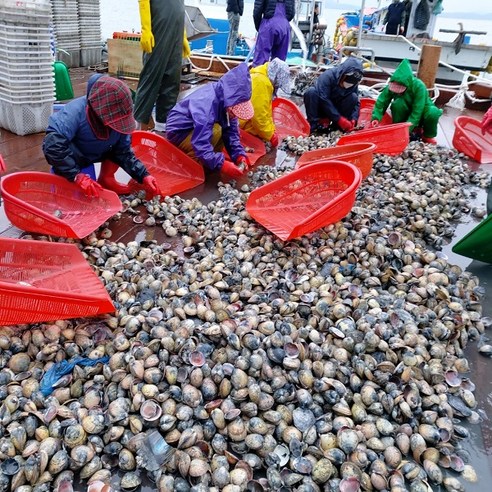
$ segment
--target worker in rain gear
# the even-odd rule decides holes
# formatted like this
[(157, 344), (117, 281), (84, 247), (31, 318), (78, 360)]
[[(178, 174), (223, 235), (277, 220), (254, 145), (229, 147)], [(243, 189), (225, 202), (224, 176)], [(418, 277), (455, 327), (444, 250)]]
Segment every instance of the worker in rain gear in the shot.
[(334, 68), (327, 70), (320, 75), (313, 86), (304, 93), (304, 100), (307, 119), (310, 124), (311, 133), (325, 128), (320, 125), (320, 119), (328, 119), (341, 130), (347, 132), (353, 130), (359, 117), (360, 105), (358, 94), (358, 85), (363, 77), (363, 66), (360, 60), (351, 56), (341, 64)]
[[(251, 77), (246, 63), (242, 63), (221, 77), (218, 81), (200, 87), (192, 93), (179, 101), (169, 113), (166, 124), (166, 136), (168, 140), (193, 158), (197, 160), (210, 171), (220, 171), (232, 177), (239, 177), (250, 164), (244, 148), (240, 142), (238, 118), (247, 120), (253, 117), (253, 107), (250, 100), (251, 96)], [(224, 146), (233, 162), (227, 159), (222, 151)]]
[(488, 133), (492, 134), (492, 105), (485, 114), (482, 120), (481, 125), (481, 130), (483, 135), (485, 135), (485, 133)]
[(382, 91), (378, 97), (372, 113), (372, 126), (378, 126), (388, 107), (390, 107), (393, 123), (410, 122), (409, 132), (417, 136), (421, 136), (422, 140), (427, 143), (435, 144), (439, 119), (443, 111), (435, 106), (429, 95), (427, 88), (421, 80), (414, 76), (408, 59), (403, 59), (389, 80), (388, 84)]
[(289, 22), (294, 18), (295, 12), (295, 0), (255, 0), (253, 11), (253, 17), (257, 34), (252, 65), (255, 67), (263, 64), (274, 58), (278, 58), (285, 61), (287, 56), (290, 40), (290, 26)]
[[(88, 80), (87, 95), (73, 100), (66, 104), (63, 109), (55, 113), (50, 117), (42, 147), (46, 159), (53, 169), (54, 173), (74, 182), (89, 196), (97, 196), (103, 187), (123, 195), (133, 191), (131, 186), (118, 183), (113, 175), (120, 167), (145, 188), (150, 195), (160, 194), (156, 180), (149, 173), (142, 162), (135, 156), (131, 147), (131, 134), (135, 128), (135, 121), (133, 117), (133, 104), (130, 90), (123, 81), (101, 74), (95, 74)], [(101, 162), (100, 174), (97, 183), (81, 170), (97, 162)]]
[(141, 130), (152, 129), (152, 111), (155, 103), (156, 114), (155, 131), (165, 131), (165, 123), (169, 111), (175, 104), (179, 95), (183, 50), (186, 46), (187, 40), (183, 46), (184, 23), (185, 15), (184, 2), (180, 0), (139, 0), (139, 6), (142, 32), (141, 39), (141, 46), (143, 50), (143, 67), (140, 75), (135, 97), (134, 116)]
[(290, 78), (289, 65), (284, 61), (276, 58), (271, 61), (250, 70), (252, 85), (252, 95), (251, 100), (254, 110), (254, 115), (252, 119), (248, 120), (240, 120), (240, 127), (249, 133), (269, 142), (274, 147), (278, 146), (279, 140), (275, 130), (275, 124), (273, 118), (272, 101), (275, 96), (278, 89), (288, 94), (290, 93)]

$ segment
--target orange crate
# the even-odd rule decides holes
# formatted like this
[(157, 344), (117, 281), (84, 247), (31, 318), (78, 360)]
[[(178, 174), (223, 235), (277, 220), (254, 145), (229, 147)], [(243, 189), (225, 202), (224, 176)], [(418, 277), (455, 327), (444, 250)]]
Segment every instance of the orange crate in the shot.
[(293, 136), (297, 137), (302, 136), (309, 136), (310, 132), (310, 125), (296, 104), (289, 100), (278, 97), (273, 100), (272, 104), (273, 118), (278, 136), (280, 141), (287, 136)]
[(492, 135), (489, 133), (482, 134), (480, 121), (467, 116), (458, 116), (455, 121), (455, 129), (452, 142), (455, 149), (481, 164), (492, 163)]
[[(370, 123), (372, 119), (372, 113), (376, 102), (377, 101), (371, 98), (360, 98), (360, 107), (359, 118), (357, 122), (357, 126), (367, 127)], [(392, 123), (392, 116), (386, 112), (381, 120), (380, 125), (386, 125)]]
[(90, 234), (122, 209), (122, 204), (117, 194), (108, 190), (102, 190), (99, 197), (95, 198), (87, 197), (77, 185), (60, 176), (41, 172), (17, 172), (5, 176), (1, 182), (1, 191), (4, 201), (5, 212), (9, 220), (17, 227), (25, 231), (42, 234), (81, 239)]
[(358, 131), (344, 135), (338, 140), (337, 145), (351, 144), (365, 142), (370, 142), (376, 145), (375, 153), (394, 155), (400, 154), (409, 144), (409, 128), (412, 124), (408, 122), (401, 122), (403, 123), (390, 124), (369, 129)]
[(304, 166), (269, 183), (251, 192), (246, 204), (246, 209), (252, 218), (283, 240), (289, 240), (299, 237), (336, 222), (346, 216), (352, 208), (355, 201), (355, 193), (361, 182), (362, 175), (359, 169), (352, 164), (336, 160), (326, 160)]
[(142, 161), (149, 172), (157, 180), (162, 196), (170, 196), (190, 189), (202, 184), (205, 180), (204, 170), (202, 166), (179, 149), (163, 137), (152, 132), (144, 131), (135, 131), (132, 135), (132, 147), (136, 157)]
[(373, 154), (376, 148), (376, 144), (362, 142), (360, 143), (349, 144), (326, 148), (322, 148), (304, 152), (297, 161), (296, 168), (299, 168), (309, 164), (323, 160), (328, 160), (337, 159), (352, 163), (360, 169), (363, 179), (369, 175), (372, 169), (373, 163)]
[(42, 322), (79, 317), (87, 317), (116, 311), (103, 284), (86, 261), (76, 245), (72, 244), (5, 238), (0, 238), (0, 326)]

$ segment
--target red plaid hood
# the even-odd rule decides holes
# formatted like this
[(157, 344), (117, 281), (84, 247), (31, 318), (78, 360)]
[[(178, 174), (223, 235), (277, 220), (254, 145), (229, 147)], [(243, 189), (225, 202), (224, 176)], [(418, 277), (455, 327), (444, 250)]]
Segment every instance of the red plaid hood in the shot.
[(94, 82), (88, 96), (88, 102), (90, 107), (103, 124), (108, 126), (114, 130), (124, 134), (131, 134), (135, 129), (135, 121), (133, 115), (133, 104), (130, 90), (126, 84), (120, 80), (107, 76), (103, 76)]

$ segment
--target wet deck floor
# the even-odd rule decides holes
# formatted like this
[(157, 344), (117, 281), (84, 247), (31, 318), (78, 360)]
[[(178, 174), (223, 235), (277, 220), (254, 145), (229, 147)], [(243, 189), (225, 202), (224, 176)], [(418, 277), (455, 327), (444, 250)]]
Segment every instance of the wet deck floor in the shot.
[[(479, 425), (468, 425), (472, 438), (463, 442), (463, 448), (470, 457), (470, 462), (475, 468), (479, 477), (479, 482), (475, 484), (465, 483), (466, 492), (485, 492), (492, 489), (492, 405), (492, 360), (479, 354), (475, 342), (469, 344), (465, 352), (470, 364), (471, 372), (467, 375), (476, 385), (475, 395), (484, 420)], [(9, 173), (24, 170), (48, 171), (49, 167), (46, 162), (41, 151), (42, 134), (19, 137), (1, 129), (0, 134), (0, 151), (6, 162)], [(492, 317), (492, 265), (469, 259), (455, 254), (451, 250), (453, 244), (478, 224), (478, 220), (471, 217), (458, 225), (452, 242), (443, 248), (443, 252), (448, 256), (448, 261), (470, 271), (479, 278), (481, 285), (485, 287), (486, 293), (483, 303), (483, 316)], [(153, 240), (170, 242), (161, 228), (151, 228), (134, 223), (129, 219), (112, 224), (113, 233), (112, 240), (119, 242)], [(208, 203), (218, 198), (217, 184), (222, 177), (218, 175), (209, 175), (204, 184), (180, 195), (185, 199), (197, 197), (204, 203)], [(438, 141), (439, 145), (451, 148), (454, 129), (454, 119), (462, 113), (458, 110), (446, 107), (440, 122)], [(257, 165), (275, 165), (287, 160), (295, 164), (295, 157), (281, 150), (274, 150), (259, 160)], [(84, 93), (87, 79), (92, 73), (86, 70), (74, 69), (71, 74), (76, 97)], [(4, 213), (3, 207), (0, 207), (0, 237), (19, 237), (23, 232), (10, 224)], [(484, 207), (487, 199), (486, 192), (479, 189), (474, 205)], [(492, 173), (492, 164), (479, 166), (471, 161), (470, 167)], [(467, 111), (465, 113), (478, 119), (482, 117), (481, 113)], [(236, 183), (238, 187), (247, 182), (247, 178), (243, 178)], [(156, 489), (149, 485), (141, 490), (149, 491)], [(136, 82), (129, 82), (129, 86), (135, 90)], [(182, 96), (189, 87), (183, 87)], [(85, 490), (81, 485), (77, 490)]]

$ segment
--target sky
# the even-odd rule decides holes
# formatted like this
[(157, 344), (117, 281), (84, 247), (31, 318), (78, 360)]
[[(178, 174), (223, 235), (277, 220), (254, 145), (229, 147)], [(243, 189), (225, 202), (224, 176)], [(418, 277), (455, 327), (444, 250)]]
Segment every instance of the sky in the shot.
[[(443, 14), (445, 13), (449, 14), (453, 13), (466, 12), (470, 13), (475, 12), (480, 16), (484, 13), (492, 13), (492, 0), (473, 0), (471, 8), (467, 8), (466, 2), (462, 0), (443, 0), (443, 7), (444, 9)], [(338, 6), (342, 5), (346, 6), (351, 5), (355, 8), (360, 8), (361, 4), (361, 0), (324, 0), (325, 5), (329, 8), (345, 8)], [(378, 0), (366, 0), (365, 5), (367, 7), (377, 7), (379, 3), (381, 7), (388, 6), (391, 2), (391, 0), (382, 0), (378, 3)]]

